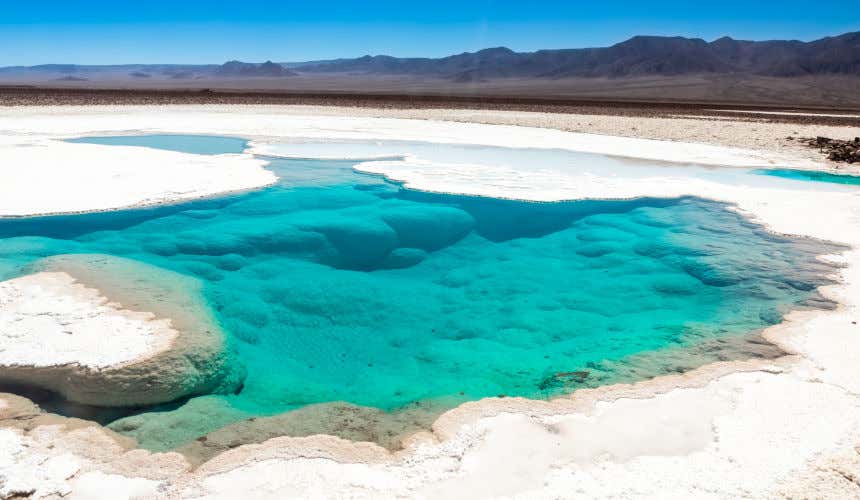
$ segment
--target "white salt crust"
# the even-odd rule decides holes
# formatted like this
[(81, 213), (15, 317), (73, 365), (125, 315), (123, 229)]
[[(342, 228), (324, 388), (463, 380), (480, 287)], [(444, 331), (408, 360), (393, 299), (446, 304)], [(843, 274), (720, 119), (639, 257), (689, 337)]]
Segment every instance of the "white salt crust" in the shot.
[(152, 357), (170, 348), (177, 334), (167, 319), (155, 320), (153, 314), (127, 311), (111, 304), (95, 290), (76, 283), (72, 277), (64, 273), (43, 272), (0, 282), (0, 368), (14, 366), (48, 367), (71, 364), (93, 369), (105, 368)]
[[(439, 417), (432, 432), (415, 436), (400, 453), (392, 454), (373, 444), (347, 442), (333, 437), (279, 438), (230, 450), (192, 472), (177, 453), (158, 454), (95, 443), (121, 439), (97, 426), (69, 431), (58, 425), (0, 428), (0, 473), (0, 495), (30, 490), (37, 499), (64, 494), (95, 495), (93, 481), (108, 479), (118, 493), (111, 498), (287, 498), (452, 498), (545, 498), (646, 497), (679, 498), (791, 497), (856, 498), (859, 490), (851, 479), (860, 473), (855, 446), (860, 440), (860, 251), (853, 249), (840, 256), (839, 284), (823, 288), (822, 293), (840, 304), (836, 310), (796, 312), (765, 332), (766, 337), (795, 355), (775, 361), (719, 363), (686, 373), (637, 383), (582, 391), (551, 402), (492, 398), (463, 405)], [(789, 158), (779, 151), (741, 151), (720, 147), (588, 136), (523, 127), (345, 117), (294, 116), (288, 107), (83, 108), (13, 108), (0, 111), (0, 132), (19, 131), (18, 141), (122, 131), (230, 134), (256, 139), (259, 144), (282, 137), (415, 140), (523, 147), (590, 147), (589, 152), (612, 153), (615, 147), (653, 159), (738, 166), (781, 166), (823, 168), (823, 164)], [(860, 236), (860, 190), (772, 189), (760, 186), (729, 186), (677, 178), (632, 186), (604, 182), (594, 193), (606, 197), (695, 195), (736, 204), (739, 210), (777, 232), (824, 239), (859, 248)], [(558, 171), (545, 176), (513, 171), (474, 172), (467, 166), (376, 162), (360, 167), (404, 182), (416, 189), (544, 200), (586, 197), (575, 178)], [(0, 422), (9, 422), (21, 399), (6, 395), (0, 399)], [(735, 128), (767, 126), (737, 122)]]

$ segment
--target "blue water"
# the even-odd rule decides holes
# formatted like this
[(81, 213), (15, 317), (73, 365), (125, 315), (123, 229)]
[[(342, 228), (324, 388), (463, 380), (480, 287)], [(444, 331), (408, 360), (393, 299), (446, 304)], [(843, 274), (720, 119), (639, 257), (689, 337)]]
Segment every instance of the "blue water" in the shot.
[(242, 153), (246, 148), (249, 141), (239, 138), (199, 135), (152, 134), (154, 135), (122, 136), (98, 136), (70, 139), (66, 142), (105, 145), (146, 147), (195, 154), (215, 155), (220, 154), (235, 154)]
[[(281, 179), (280, 184), (252, 193), (157, 208), (82, 215), (0, 220), (0, 274), (17, 275), (42, 258), (60, 254), (104, 254), (137, 260), (195, 277), (203, 283), (205, 297), (247, 368), (247, 378), (239, 394), (214, 395), (220, 413), (187, 435), (171, 426), (172, 437), (123, 428), (153, 449), (169, 449), (234, 420), (289, 411), (311, 404), (341, 401), (394, 412), (428, 400), (450, 405), (489, 396), (552, 397), (572, 390), (688, 369), (711, 361), (757, 355), (755, 331), (780, 321), (785, 311), (803, 305), (823, 305), (815, 290), (830, 269), (814, 257), (834, 249), (822, 243), (774, 236), (719, 203), (692, 198), (536, 203), (415, 192), (375, 177), (354, 173), (348, 161), (273, 160), (270, 167)], [(173, 148), (178, 138), (113, 138), (112, 144), (136, 143)], [(146, 414), (153, 422), (194, 406)], [(208, 152), (228, 149), (216, 142)]]
[(803, 181), (813, 181), (846, 185), (856, 185), (860, 186), (860, 176), (845, 174), (838, 174), (816, 171), (785, 169), (763, 169), (753, 171), (757, 174), (772, 176), (789, 179)]

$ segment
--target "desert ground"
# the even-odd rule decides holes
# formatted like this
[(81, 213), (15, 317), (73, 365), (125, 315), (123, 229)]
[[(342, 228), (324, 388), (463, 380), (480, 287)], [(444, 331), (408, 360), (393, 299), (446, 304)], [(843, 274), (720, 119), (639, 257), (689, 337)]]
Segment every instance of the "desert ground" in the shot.
[(671, 101), (682, 103), (718, 103), (747, 106), (822, 107), (845, 109), (860, 109), (860, 98), (856, 93), (857, 76), (817, 75), (787, 78), (746, 75), (716, 74), (663, 76), (657, 75), (622, 78), (497, 78), (467, 82), (460, 82), (423, 75), (384, 75), (346, 73), (304, 74), (283, 78), (246, 78), (214, 77), (182, 79), (159, 77), (140, 79), (129, 78), (127, 74), (107, 75), (77, 80), (73, 77), (40, 79), (0, 75), (0, 87), (78, 91), (91, 90), (126, 90), (138, 93), (162, 90), (195, 92), (203, 90), (234, 93), (303, 94), (323, 94), (330, 99), (339, 96), (381, 96), (387, 105), (397, 95), (418, 98), (432, 97), (443, 103), (452, 101), (452, 96), (464, 99), (480, 99), (491, 98), (508, 100), (527, 99), (551, 100), (600, 101), (606, 104), (628, 101), (651, 102)]

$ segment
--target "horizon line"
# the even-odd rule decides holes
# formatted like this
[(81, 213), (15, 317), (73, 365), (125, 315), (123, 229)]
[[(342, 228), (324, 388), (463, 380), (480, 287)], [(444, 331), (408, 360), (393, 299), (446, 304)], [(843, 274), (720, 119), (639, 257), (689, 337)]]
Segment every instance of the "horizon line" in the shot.
[(228, 62), (236, 61), (253, 64), (263, 64), (267, 62), (272, 62), (279, 65), (301, 64), (346, 59), (357, 59), (365, 57), (390, 57), (400, 59), (437, 59), (466, 54), (472, 54), (488, 50), (499, 49), (506, 49), (518, 54), (527, 54), (544, 51), (577, 50), (582, 50), (608, 48), (638, 38), (678, 38), (690, 40), (701, 40), (709, 44), (725, 38), (740, 42), (754, 42), (761, 43), (778, 41), (783, 42), (791, 42), (810, 43), (821, 40), (842, 36), (860, 31), (848, 31), (846, 32), (805, 40), (794, 38), (743, 39), (725, 35), (708, 40), (704, 38), (679, 35), (650, 35), (644, 34), (634, 35), (613, 44), (600, 46), (592, 46), (543, 48), (532, 50), (517, 50), (505, 45), (490, 46), (470, 51), (464, 51), (438, 56), (426, 56), (418, 55), (396, 56), (385, 53), (372, 54), (368, 53), (352, 56), (338, 56), (326, 58), (316, 58), (303, 60), (277, 61), (271, 58), (258, 62), (236, 58), (227, 58), (219, 62), (172, 62), (168, 63), (154, 62), (132, 62), (100, 63), (92, 64), (88, 63), (60, 62), (41, 63), (28, 65), (22, 64), (0, 65), (0, 69), (21, 68), (33, 68), (45, 66), (111, 67), (116, 66), (220, 66)]

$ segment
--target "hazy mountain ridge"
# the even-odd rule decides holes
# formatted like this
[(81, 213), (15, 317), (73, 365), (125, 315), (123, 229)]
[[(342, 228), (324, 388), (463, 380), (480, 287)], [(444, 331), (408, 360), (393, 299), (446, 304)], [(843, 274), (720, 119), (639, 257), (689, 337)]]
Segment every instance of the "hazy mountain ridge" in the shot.
[(215, 74), (219, 76), (261, 77), (276, 77), (295, 76), (297, 73), (271, 61), (267, 61), (261, 64), (247, 63), (233, 60), (226, 63), (216, 69)]
[(365, 56), (357, 59), (339, 60), (301, 66), (301, 72), (322, 73), (359, 73), (430, 75), (458, 80), (488, 79), (510, 77), (560, 78), (565, 77), (607, 77), (612, 78), (659, 75), (668, 76), (701, 73), (741, 73), (781, 77), (826, 74), (860, 75), (860, 31), (810, 42), (790, 41), (742, 41), (724, 37), (712, 42), (680, 37), (637, 36), (613, 46), (604, 48), (542, 50), (520, 54), (504, 47), (485, 49), (474, 53), (465, 53), (437, 59), (421, 58), (396, 58), (389, 56)]
[(149, 64), (91, 65), (57, 64), (45, 64), (34, 66), (14, 66), (0, 68), (0, 80), (7, 79), (20, 79), (29, 80), (51, 79), (62, 81), (70, 81), (67, 77), (85, 78), (90, 80), (109, 79), (137, 79), (176, 80), (202, 78), (212, 75), (219, 65)]
[(808, 42), (794, 41), (743, 41), (725, 37), (709, 42), (695, 38), (648, 36), (638, 36), (605, 48), (560, 49), (519, 52), (503, 47), (490, 48), (472, 53), (467, 52), (440, 58), (400, 58), (382, 55), (345, 59), (287, 63), (230, 61), (222, 65), (142, 64), (104, 65), (48, 64), (28, 67), (20, 66), (0, 68), (0, 79), (92, 79), (169, 80), (227, 78), (281, 78), (305, 74), (314, 75), (335, 74), (402, 75), (439, 78), (455, 82), (468, 82), (510, 78), (560, 79), (565, 78), (615, 78), (704, 74), (730, 74), (783, 77), (826, 75), (860, 76), (860, 31)]

